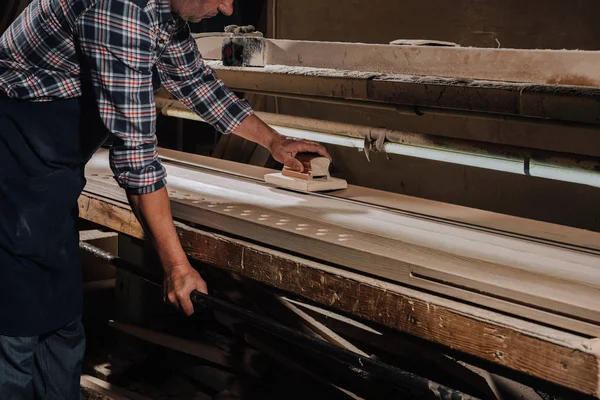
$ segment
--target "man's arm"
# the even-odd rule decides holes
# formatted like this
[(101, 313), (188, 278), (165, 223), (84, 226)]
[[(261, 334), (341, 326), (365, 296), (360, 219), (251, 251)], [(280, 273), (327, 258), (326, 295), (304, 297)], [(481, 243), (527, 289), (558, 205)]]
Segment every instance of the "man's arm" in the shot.
[(327, 152), (321, 145), (308, 141), (285, 137), (274, 130), (261, 120), (254, 114), (245, 118), (236, 129), (233, 133), (239, 136), (263, 146), (269, 150), (275, 160), (297, 171), (302, 172), (304, 167), (301, 162), (295, 158), (296, 154), (305, 152), (308, 153), (317, 153), (327, 158), (331, 158)]
[(208, 294), (206, 284), (199, 274), (190, 264), (182, 248), (172, 220), (169, 200), (166, 187), (155, 192), (143, 195), (128, 195), (129, 202), (135, 214), (149, 236), (158, 254), (162, 266), (165, 271), (164, 292), (164, 298), (188, 315), (193, 314), (194, 310), (190, 298), (190, 293), (195, 290)]
[(240, 99), (226, 87), (211, 68), (205, 64), (186, 24), (174, 37), (164, 52), (157, 65), (161, 80), (166, 89), (191, 110), (195, 112), (222, 133), (227, 134), (233, 133), (267, 148), (276, 160), (301, 172), (303, 168), (301, 163), (294, 158), (296, 154), (302, 152), (314, 152), (326, 157), (331, 158), (324, 148), (316, 143), (288, 138), (281, 135), (267, 125), (255, 115), (246, 101)]
[(189, 264), (179, 242), (173, 223), (165, 183), (166, 172), (158, 159), (156, 148), (157, 143), (155, 134), (156, 116), (152, 83), (152, 68), (153, 58), (152, 29), (146, 13), (130, 0), (98, 0), (96, 4), (80, 17), (75, 28), (84, 60), (81, 70), (89, 70), (102, 122), (115, 138), (115, 143), (110, 151), (110, 164), (119, 185), (126, 190), (132, 209), (146, 230), (156, 248), (165, 272), (165, 297), (189, 315), (194, 311), (190, 298), (190, 292), (195, 289), (206, 292), (206, 285), (199, 275)]

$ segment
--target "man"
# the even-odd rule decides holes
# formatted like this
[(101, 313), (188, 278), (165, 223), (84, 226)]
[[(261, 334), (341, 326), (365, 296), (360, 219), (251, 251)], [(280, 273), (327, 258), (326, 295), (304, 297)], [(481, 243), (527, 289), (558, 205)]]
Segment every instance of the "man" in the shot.
[(185, 21), (196, 21), (223, 13), (229, 16), (233, 11), (232, 0), (34, 0), (0, 39), (0, 399), (74, 399), (79, 397), (79, 377), (84, 348), (84, 337), (80, 318), (82, 303), (77, 221), (77, 200), (85, 184), (83, 173), (84, 165), (110, 133), (115, 141), (109, 158), (115, 179), (126, 191), (132, 208), (153, 242), (165, 271), (165, 296), (188, 316), (194, 312), (189, 294), (194, 290), (207, 291), (206, 284), (188, 262), (174, 229), (165, 184), (165, 170), (157, 159), (152, 74), (156, 68), (164, 86), (187, 106), (224, 133), (233, 133), (267, 147), (275, 159), (300, 171), (303, 166), (294, 158), (297, 152), (315, 152), (330, 157), (322, 147), (313, 143), (288, 139), (273, 131), (253, 114), (248, 104), (234, 96), (203, 62)]

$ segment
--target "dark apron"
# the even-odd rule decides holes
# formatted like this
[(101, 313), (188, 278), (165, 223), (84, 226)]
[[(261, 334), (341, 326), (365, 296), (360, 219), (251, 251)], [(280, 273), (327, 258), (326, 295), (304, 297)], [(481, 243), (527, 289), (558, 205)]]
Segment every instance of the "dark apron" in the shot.
[(106, 132), (101, 123), (93, 102), (86, 102), (82, 98), (49, 102), (32, 102), (10, 99), (0, 93), (0, 335), (33, 336), (60, 328), (79, 316), (82, 308), (82, 285), (77, 223), (78, 213), (77, 200), (85, 185), (84, 170), (85, 164), (106, 138)]

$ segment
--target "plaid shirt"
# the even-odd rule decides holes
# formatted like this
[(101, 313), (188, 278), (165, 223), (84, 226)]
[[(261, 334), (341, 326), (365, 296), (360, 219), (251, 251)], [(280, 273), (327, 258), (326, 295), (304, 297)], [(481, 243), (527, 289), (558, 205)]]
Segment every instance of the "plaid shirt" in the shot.
[(231, 133), (252, 111), (246, 102), (232, 94), (203, 61), (187, 25), (171, 13), (168, 0), (34, 0), (0, 39), (0, 90), (10, 97), (34, 101), (48, 101), (82, 96), (83, 82), (91, 81), (103, 123), (114, 136), (110, 159), (115, 178), (121, 187), (134, 194), (150, 193), (164, 186), (166, 174), (158, 159), (156, 148), (156, 111), (153, 94), (152, 73), (154, 66), (158, 70), (163, 86), (188, 107), (224, 133)]

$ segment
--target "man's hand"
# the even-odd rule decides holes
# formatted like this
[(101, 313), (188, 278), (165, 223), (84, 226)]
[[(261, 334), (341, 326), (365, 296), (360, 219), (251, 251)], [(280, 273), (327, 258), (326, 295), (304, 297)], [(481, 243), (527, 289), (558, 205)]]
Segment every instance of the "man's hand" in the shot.
[(234, 132), (235, 134), (253, 142), (261, 145), (270, 151), (275, 160), (301, 173), (304, 168), (301, 163), (294, 157), (299, 153), (307, 152), (316, 153), (331, 160), (331, 156), (327, 152), (324, 147), (316, 143), (305, 140), (285, 137), (274, 130), (257, 117), (256, 115), (252, 114), (245, 119)]
[(316, 153), (324, 157), (332, 159), (324, 147), (314, 142), (294, 138), (290, 138), (277, 134), (273, 139), (268, 148), (275, 160), (296, 171), (303, 172), (304, 167), (303, 167), (302, 163), (295, 158), (298, 153)]
[(167, 270), (164, 278), (163, 291), (164, 301), (172, 304), (186, 315), (189, 316), (194, 313), (194, 308), (190, 296), (192, 292), (196, 290), (208, 295), (207, 285), (200, 275), (188, 262), (184, 264), (174, 266)]
[(206, 284), (199, 274), (190, 264), (183, 250), (173, 223), (167, 191), (165, 187), (150, 194), (128, 196), (129, 202), (135, 214), (153, 243), (163, 267), (165, 274), (163, 289), (163, 297), (187, 315), (191, 315), (194, 311), (190, 296), (192, 291), (197, 290), (207, 294)]

